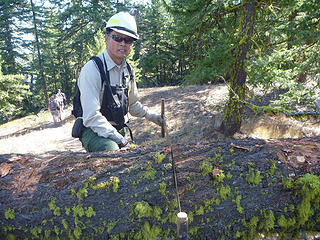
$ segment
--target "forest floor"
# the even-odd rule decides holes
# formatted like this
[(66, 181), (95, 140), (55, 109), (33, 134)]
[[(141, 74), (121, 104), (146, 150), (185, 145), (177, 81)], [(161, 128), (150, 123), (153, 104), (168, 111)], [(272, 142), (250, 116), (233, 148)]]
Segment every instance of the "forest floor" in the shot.
[[(184, 161), (200, 158), (201, 149), (206, 151), (215, 146), (244, 150), (249, 156), (252, 147), (258, 148), (265, 144), (277, 150), (276, 156), (293, 174), (299, 171), (313, 173), (318, 175), (320, 171), (320, 138), (320, 124), (319, 119), (310, 118), (304, 121), (286, 117), (282, 114), (273, 116), (254, 113), (251, 109), (246, 109), (243, 126), (240, 132), (235, 135), (234, 142), (230, 143), (230, 139), (226, 139), (218, 130), (223, 118), (223, 107), (228, 98), (228, 90), (225, 85), (205, 86), (170, 87), (140, 89), (140, 96), (141, 102), (152, 110), (159, 113), (161, 98), (165, 99), (165, 109), (169, 134), (168, 138), (162, 138), (159, 127), (143, 119), (130, 117), (130, 125), (133, 131), (134, 143), (138, 149), (127, 153), (110, 153), (110, 156), (124, 158), (130, 156), (135, 160), (138, 154), (145, 156), (147, 152), (153, 152), (157, 149), (164, 149), (170, 145), (174, 146), (174, 154), (184, 156)], [(101, 161), (99, 157), (106, 157), (109, 153), (93, 154), (85, 153), (79, 140), (71, 137), (71, 131), (74, 120), (70, 113), (70, 108), (67, 108), (63, 114), (63, 120), (57, 124), (53, 123), (50, 113), (46, 112), (16, 120), (0, 126), (0, 193), (5, 194), (2, 190), (9, 190), (18, 196), (11, 196), (15, 201), (9, 201), (0, 202), (0, 208), (15, 208), (18, 203), (25, 205), (21, 201), (29, 199), (37, 184), (41, 190), (41, 183), (51, 183), (57, 191), (102, 170), (109, 164), (105, 161)], [(257, 104), (264, 105), (276, 97), (276, 93), (264, 93), (257, 90), (256, 95), (262, 100)], [(98, 159), (94, 161), (88, 159), (93, 157)]]

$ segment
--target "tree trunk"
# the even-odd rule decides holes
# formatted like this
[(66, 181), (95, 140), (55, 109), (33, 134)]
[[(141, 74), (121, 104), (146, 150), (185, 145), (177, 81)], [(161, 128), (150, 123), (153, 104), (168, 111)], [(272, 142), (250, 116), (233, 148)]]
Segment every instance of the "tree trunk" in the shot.
[(47, 85), (43, 67), (42, 57), (40, 49), (40, 45), (38, 33), (36, 19), (36, 13), (34, 7), (33, 1), (31, 0), (30, 1), (32, 12), (34, 29), (34, 33), (36, 42), (37, 54), (38, 54), (39, 70), (40, 76), (43, 83), (43, 88), (46, 104), (47, 107), (49, 103), (49, 99), (47, 91)]
[(230, 82), (229, 99), (226, 105), (226, 110), (225, 114), (224, 119), (220, 128), (226, 136), (231, 136), (240, 130), (242, 119), (246, 88), (246, 80), (247, 74), (245, 70), (244, 62), (252, 45), (251, 40), (253, 34), (255, 14), (256, 8), (256, 0), (249, 0), (244, 2), (244, 4), (241, 15), (239, 34), (239, 45), (236, 51), (235, 61), (233, 66), (231, 80)]
[[(20, 239), (153, 239), (176, 239), (178, 205), (175, 195), (171, 153), (168, 149), (158, 146), (149, 146), (122, 152), (94, 153), (59, 153), (42, 157), (30, 155), (0, 155), (0, 236), (14, 239), (12, 235)], [(301, 175), (307, 172), (319, 174), (320, 137), (266, 142), (261, 140), (239, 140), (186, 146), (182, 145), (173, 145), (173, 158), (175, 162), (181, 209), (188, 214), (190, 239), (265, 239), (261, 236), (277, 236), (283, 240), (307, 231), (320, 231), (319, 204), (320, 193), (319, 189), (320, 183), (318, 175)], [(300, 155), (300, 162), (293, 161), (296, 155)], [(308, 158), (308, 162), (302, 163), (301, 157)]]

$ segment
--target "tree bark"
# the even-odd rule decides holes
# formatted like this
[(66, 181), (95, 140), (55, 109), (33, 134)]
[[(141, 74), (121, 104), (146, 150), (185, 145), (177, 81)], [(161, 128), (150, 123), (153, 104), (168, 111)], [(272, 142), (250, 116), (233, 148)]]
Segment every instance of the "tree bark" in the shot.
[(245, 64), (244, 62), (247, 57), (252, 44), (251, 40), (253, 33), (255, 16), (256, 8), (256, 0), (248, 0), (244, 1), (242, 10), (241, 15), (239, 31), (239, 45), (236, 50), (235, 61), (233, 66), (231, 80), (230, 82), (229, 99), (226, 105), (226, 110), (224, 118), (220, 128), (223, 133), (227, 136), (232, 136), (238, 131), (239, 131), (242, 123), (244, 102), (245, 98), (246, 86), (246, 80), (247, 74), (245, 70)]
[[(7, 237), (48, 239), (176, 239), (178, 205), (173, 182), (171, 153), (165, 148), (152, 146), (139, 148), (124, 152), (92, 153), (59, 153), (41, 158), (30, 155), (0, 155), (0, 235)], [(272, 235), (288, 239), (306, 231), (320, 231), (319, 204), (316, 203), (320, 197), (320, 192), (313, 189), (320, 185), (319, 180), (302, 185), (298, 184), (301, 174), (308, 172), (319, 175), (320, 137), (282, 141), (242, 140), (185, 146), (181, 145), (173, 145), (173, 158), (175, 162), (178, 189), (182, 211), (188, 214), (190, 239), (254, 239)], [(301, 163), (292, 161), (297, 154), (307, 157), (309, 162)], [(286, 188), (285, 180), (290, 184), (289, 178), (294, 187)], [(302, 189), (311, 194), (303, 196)], [(305, 206), (311, 207), (309, 211)]]

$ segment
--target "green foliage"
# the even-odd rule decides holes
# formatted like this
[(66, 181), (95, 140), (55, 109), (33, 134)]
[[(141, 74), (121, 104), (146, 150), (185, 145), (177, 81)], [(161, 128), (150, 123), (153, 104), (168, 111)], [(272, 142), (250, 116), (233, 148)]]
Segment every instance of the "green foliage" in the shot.
[(161, 163), (164, 159), (166, 156), (165, 154), (161, 153), (157, 153), (154, 157), (156, 163)]
[(152, 161), (151, 163), (150, 161), (146, 163), (144, 167), (145, 171), (144, 169), (143, 175), (146, 179), (150, 179), (153, 180), (155, 178), (156, 170), (152, 168)]
[(53, 214), (56, 216), (60, 216), (61, 214), (60, 207), (56, 206), (56, 198), (52, 197), (50, 202), (48, 204), (51, 211), (53, 211)]
[(0, 110), (0, 123), (10, 120), (18, 116), (25, 114), (26, 109), (25, 101), (31, 93), (27, 84), (23, 82), (25, 78), (21, 75), (3, 75), (0, 68), (0, 103), (1, 107)]
[(231, 189), (229, 185), (222, 185), (217, 188), (217, 193), (219, 197), (221, 200), (225, 200), (229, 197), (231, 197)]
[(208, 174), (212, 172), (213, 168), (213, 167), (210, 161), (206, 160), (204, 161), (200, 164), (199, 170), (203, 173), (202, 174), (203, 176), (207, 176)]
[(236, 202), (238, 212), (241, 214), (243, 214), (244, 208), (243, 210), (243, 206), (242, 208), (240, 202), (242, 197), (243, 196), (239, 195), (236, 197), (235, 203)]
[(289, 228), (292, 227), (294, 227), (296, 225), (296, 221), (295, 218), (287, 218), (283, 215), (282, 214), (278, 220), (278, 223), (281, 228), (285, 230), (284, 231)]
[(245, 178), (248, 183), (253, 185), (257, 185), (262, 181), (261, 174), (260, 176), (261, 172), (261, 171), (253, 169), (254, 168), (249, 167), (249, 169), (248, 173)]
[(138, 233), (134, 235), (133, 239), (135, 240), (152, 239), (157, 239), (157, 237), (161, 235), (163, 231), (162, 230), (161, 228), (155, 225), (150, 226), (149, 222), (147, 221), (146, 221)]
[(166, 186), (167, 184), (163, 182), (162, 182), (160, 183), (159, 184), (159, 192), (162, 194), (160, 195), (166, 196)]
[(261, 215), (261, 220), (259, 225), (259, 229), (262, 230), (263, 230), (267, 233), (274, 228), (275, 217), (274, 216), (273, 212), (270, 210), (262, 210), (260, 211), (262, 216)]
[(10, 209), (10, 208), (4, 212), (5, 219), (13, 219), (11, 220), (15, 219), (15, 213), (14, 209)]
[(207, 46), (203, 46), (203, 55), (198, 56), (194, 61), (193, 65), (194, 65), (193, 69), (189, 73), (189, 74), (184, 77), (184, 85), (205, 84), (214, 84), (219, 81), (221, 76), (223, 76), (227, 73), (232, 62), (232, 57), (230, 53), (230, 46), (231, 42), (225, 41), (227, 39), (221, 39), (217, 40), (213, 39), (210, 45)]
[(143, 201), (139, 202), (136, 202), (130, 212), (131, 212), (130, 215), (131, 215), (134, 213), (140, 219), (144, 217), (153, 217), (158, 220), (162, 219), (161, 218), (162, 211), (160, 207), (158, 206), (151, 207), (147, 202)]
[(302, 201), (298, 204), (297, 208), (298, 212), (298, 224), (301, 225), (305, 224), (314, 213), (313, 207), (314, 208), (319, 208), (320, 196), (320, 181), (318, 176), (310, 174), (305, 174), (305, 175), (297, 179), (295, 183), (296, 193), (302, 196)]
[(293, 179), (289, 177), (285, 178), (282, 178), (282, 182), (283, 186), (287, 189), (292, 189), (294, 185), (293, 183)]

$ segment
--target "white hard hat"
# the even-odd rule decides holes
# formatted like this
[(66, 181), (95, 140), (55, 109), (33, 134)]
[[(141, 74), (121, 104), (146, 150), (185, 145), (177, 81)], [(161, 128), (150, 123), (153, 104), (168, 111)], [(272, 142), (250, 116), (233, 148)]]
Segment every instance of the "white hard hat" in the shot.
[(139, 39), (139, 37), (137, 33), (137, 27), (136, 22), (134, 17), (127, 12), (119, 12), (111, 17), (108, 21), (106, 27), (106, 29), (111, 29), (115, 31), (126, 35), (131, 37), (135, 39)]

